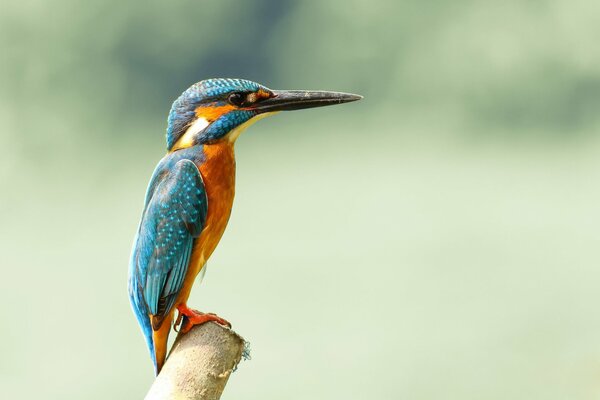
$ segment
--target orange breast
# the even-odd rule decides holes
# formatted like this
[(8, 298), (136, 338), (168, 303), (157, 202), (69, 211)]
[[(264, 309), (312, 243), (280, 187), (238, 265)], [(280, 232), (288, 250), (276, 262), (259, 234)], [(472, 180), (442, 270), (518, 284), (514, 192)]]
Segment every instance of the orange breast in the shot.
[(195, 244), (183, 287), (176, 301), (176, 305), (186, 302), (195, 278), (202, 268), (216, 247), (222, 236), (230, 216), (235, 192), (235, 164), (233, 144), (226, 141), (220, 141), (214, 144), (204, 145), (205, 161), (198, 166), (203, 180), (208, 200), (208, 209), (205, 227)]

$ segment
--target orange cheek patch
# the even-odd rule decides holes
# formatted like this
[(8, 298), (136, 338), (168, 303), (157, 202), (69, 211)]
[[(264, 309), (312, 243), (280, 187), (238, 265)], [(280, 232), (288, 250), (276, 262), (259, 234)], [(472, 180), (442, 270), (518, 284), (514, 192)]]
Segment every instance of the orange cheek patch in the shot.
[(252, 104), (260, 100), (265, 99), (271, 98), (273, 96), (272, 93), (268, 92), (264, 90), (261, 89), (256, 92), (255, 92), (248, 94), (247, 99), (246, 97), (246, 102)]
[(261, 99), (265, 99), (270, 98), (272, 97), (272, 93), (266, 91), (261, 89), (260, 88), (258, 92), (256, 92), (257, 96)]
[(235, 107), (231, 105), (223, 105), (225, 106), (209, 107), (200, 107), (196, 108), (195, 112), (197, 117), (206, 119), (207, 121), (212, 122), (216, 120), (223, 115), (235, 109)]

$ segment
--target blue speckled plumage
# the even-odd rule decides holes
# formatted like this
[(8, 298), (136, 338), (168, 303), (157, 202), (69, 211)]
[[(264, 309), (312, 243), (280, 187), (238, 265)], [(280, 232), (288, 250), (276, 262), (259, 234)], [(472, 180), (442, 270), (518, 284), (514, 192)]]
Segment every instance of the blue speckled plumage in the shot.
[(169, 313), (183, 282), (187, 269), (194, 239), (199, 236), (205, 223), (207, 208), (206, 192), (200, 175), (194, 161), (198, 162), (202, 154), (201, 145), (195, 147), (168, 154), (158, 165), (149, 184), (143, 216), (135, 239), (130, 262), (129, 277), (129, 293), (133, 309), (142, 329), (155, 364), (152, 336), (152, 325), (150, 315), (156, 316), (157, 321)]
[(231, 130), (247, 121), (256, 115), (256, 111), (236, 110), (230, 112), (216, 120), (208, 127), (207, 127), (199, 138), (200, 142), (208, 142), (219, 138), (231, 131)]

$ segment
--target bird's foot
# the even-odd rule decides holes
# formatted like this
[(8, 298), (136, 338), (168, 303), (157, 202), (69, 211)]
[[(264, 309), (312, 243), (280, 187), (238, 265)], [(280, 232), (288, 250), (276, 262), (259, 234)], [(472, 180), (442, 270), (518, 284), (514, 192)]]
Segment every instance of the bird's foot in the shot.
[(177, 305), (177, 309), (179, 313), (174, 325), (176, 330), (180, 323), (179, 332), (186, 334), (194, 326), (203, 324), (212, 321), (231, 329), (231, 325), (229, 322), (213, 313), (204, 313), (188, 308), (185, 304)]

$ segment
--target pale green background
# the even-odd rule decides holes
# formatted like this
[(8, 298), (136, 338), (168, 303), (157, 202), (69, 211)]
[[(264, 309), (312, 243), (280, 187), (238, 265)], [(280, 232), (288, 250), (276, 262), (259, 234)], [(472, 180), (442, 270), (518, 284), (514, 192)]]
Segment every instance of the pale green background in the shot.
[(0, 7), (0, 395), (4, 399), (92, 399), (141, 398), (153, 380), (150, 359), (128, 303), (126, 288), (128, 258), (149, 175), (164, 152), (165, 120), (171, 102), (190, 84), (204, 78), (219, 76), (251, 78), (273, 88), (342, 90), (365, 95), (363, 102), (324, 109), (282, 114), (254, 125), (237, 143), (238, 179), (236, 201), (229, 227), (211, 261), (204, 284), (193, 291), (190, 305), (225, 316), (252, 344), (252, 361), (244, 362), (230, 380), (223, 399), (592, 399), (600, 397), (600, 72), (600, 3), (588, 0), (406, 1), (243, 1), (223, 0), (155, 1), (4, 0)]

